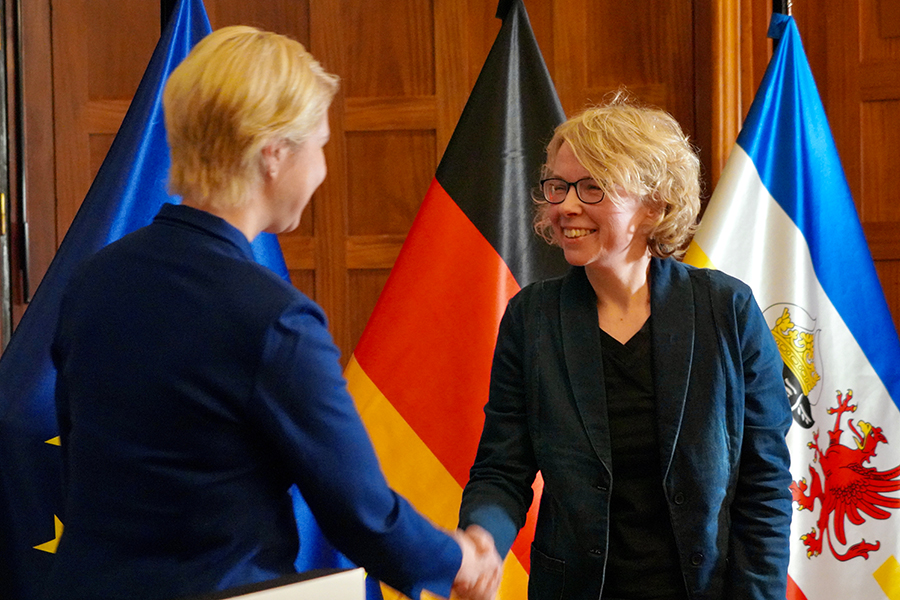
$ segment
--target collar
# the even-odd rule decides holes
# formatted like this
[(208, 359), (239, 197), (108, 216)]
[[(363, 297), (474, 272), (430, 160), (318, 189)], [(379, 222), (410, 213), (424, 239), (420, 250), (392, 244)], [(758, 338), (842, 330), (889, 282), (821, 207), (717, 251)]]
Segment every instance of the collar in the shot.
[(164, 203), (154, 219), (155, 223), (168, 223), (197, 230), (222, 240), (237, 248), (248, 260), (255, 260), (252, 249), (251, 244), (243, 233), (223, 219), (206, 211), (179, 204)]

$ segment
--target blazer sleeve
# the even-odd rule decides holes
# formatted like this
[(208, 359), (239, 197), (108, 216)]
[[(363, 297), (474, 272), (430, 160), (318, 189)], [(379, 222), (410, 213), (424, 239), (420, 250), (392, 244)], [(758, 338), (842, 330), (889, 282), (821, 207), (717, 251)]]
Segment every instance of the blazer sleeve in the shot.
[(418, 598), (423, 588), (447, 598), (463, 557), (454, 538), (436, 528), (404, 499), (388, 487), (367, 433), (347, 389), (338, 360), (339, 352), (333, 343), (322, 313), (312, 304), (295, 306), (283, 313), (269, 329), (255, 384), (255, 392), (248, 408), (252, 420), (275, 445), (289, 472), (326, 536), (342, 553), (376, 577), (412, 598)]
[(791, 413), (782, 378), (783, 362), (761, 312), (752, 294), (735, 298), (735, 324), (738, 328), (744, 387), (744, 423), (738, 477), (731, 510), (728, 589), (725, 596), (737, 599), (780, 600), (785, 597), (789, 550), (791, 512), (790, 481), (790, 457), (785, 437), (792, 421)]
[(460, 528), (476, 523), (491, 533), (501, 557), (507, 554), (519, 530), (524, 524), (526, 515), (533, 499), (532, 485), (538, 470), (529, 431), (527, 408), (527, 387), (530, 376), (525, 367), (527, 351), (527, 332), (523, 320), (522, 294), (510, 302), (501, 321), (492, 366), (489, 399), (485, 407), (485, 422), (475, 461), (470, 471), (470, 479), (464, 489), (460, 512)]

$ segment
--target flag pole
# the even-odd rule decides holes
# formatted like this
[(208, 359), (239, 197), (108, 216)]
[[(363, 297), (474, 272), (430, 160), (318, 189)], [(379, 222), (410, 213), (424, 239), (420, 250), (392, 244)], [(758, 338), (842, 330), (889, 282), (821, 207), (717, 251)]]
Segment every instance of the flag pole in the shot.
[(792, 0), (773, 0), (773, 13), (778, 13), (787, 15), (791, 15)]
[[(781, 14), (791, 16), (792, 0), (773, 0), (773, 14)], [(776, 39), (772, 39), (772, 46), (773, 54), (780, 40)]]
[(160, 0), (160, 34), (162, 35), (166, 28), (177, 3), (177, 0)]

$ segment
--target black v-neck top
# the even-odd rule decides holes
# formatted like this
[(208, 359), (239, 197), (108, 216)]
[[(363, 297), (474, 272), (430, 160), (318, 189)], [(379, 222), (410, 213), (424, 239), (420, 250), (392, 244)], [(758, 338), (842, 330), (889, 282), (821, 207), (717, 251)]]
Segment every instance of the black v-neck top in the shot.
[(662, 484), (651, 345), (651, 321), (649, 317), (640, 330), (623, 345), (601, 329), (600, 334), (612, 454), (613, 483), (610, 508), (608, 557), (602, 599), (632, 599), (679, 600), (687, 597)]

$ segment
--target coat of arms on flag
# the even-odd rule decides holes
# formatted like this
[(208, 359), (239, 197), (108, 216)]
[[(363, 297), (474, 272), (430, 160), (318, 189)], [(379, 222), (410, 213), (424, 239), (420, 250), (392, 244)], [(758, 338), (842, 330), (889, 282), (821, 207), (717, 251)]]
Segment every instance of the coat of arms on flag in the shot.
[(896, 510), (900, 505), (900, 344), (863, 233), (818, 93), (792, 17), (774, 13), (769, 34), (780, 41), (686, 259), (691, 264), (720, 269), (747, 282), (752, 287), (783, 357), (785, 386), (792, 403), (794, 425), (787, 436), (792, 458), (792, 494), (794, 502), (788, 599), (900, 598), (900, 528)]

